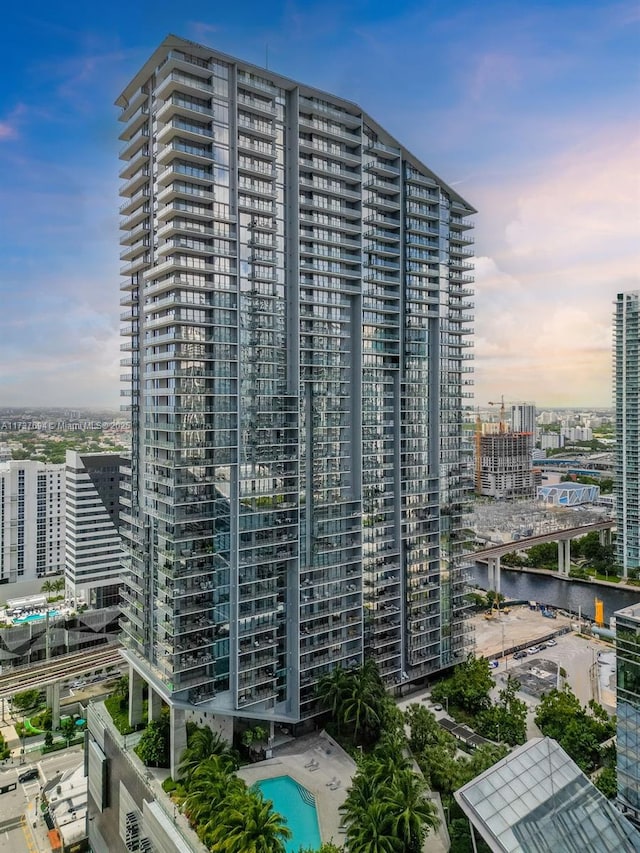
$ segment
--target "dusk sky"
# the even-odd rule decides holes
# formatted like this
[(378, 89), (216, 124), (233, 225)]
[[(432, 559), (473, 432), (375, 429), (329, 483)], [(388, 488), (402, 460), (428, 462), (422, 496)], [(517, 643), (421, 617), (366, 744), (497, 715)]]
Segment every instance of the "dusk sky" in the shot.
[(4, 4), (2, 25), (3, 73), (0, 106), (0, 405), (119, 406), (119, 332), (118, 134), (121, 128), (113, 102), (132, 76), (169, 32), (264, 66), (267, 46), (270, 69), (356, 102), (476, 208), (476, 404), (498, 399), (535, 401), (540, 406), (608, 406), (611, 401), (611, 304), (617, 292), (639, 288), (640, 254), (640, 4), (636, 2), (463, 2), (369, 2), (200, 2), (180, 3), (114, 0), (98, 4), (67, 0)]

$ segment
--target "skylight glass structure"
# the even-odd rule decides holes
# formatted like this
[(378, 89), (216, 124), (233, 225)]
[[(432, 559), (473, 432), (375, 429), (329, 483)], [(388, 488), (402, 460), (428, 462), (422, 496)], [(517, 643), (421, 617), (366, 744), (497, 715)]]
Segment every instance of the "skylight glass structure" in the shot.
[(530, 741), (455, 793), (456, 799), (474, 827), (493, 851), (504, 853), (611, 853), (629, 853), (640, 850), (640, 835), (624, 816), (602, 795), (556, 742), (548, 737)]

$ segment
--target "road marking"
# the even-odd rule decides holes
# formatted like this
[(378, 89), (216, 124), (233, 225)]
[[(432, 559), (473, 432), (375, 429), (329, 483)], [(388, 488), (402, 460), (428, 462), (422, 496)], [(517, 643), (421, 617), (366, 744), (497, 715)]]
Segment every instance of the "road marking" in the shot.
[(26, 817), (23, 815), (21, 815), (21, 824), (26, 843), (30, 853), (39, 853), (35, 845), (32, 832), (30, 827), (28, 827)]

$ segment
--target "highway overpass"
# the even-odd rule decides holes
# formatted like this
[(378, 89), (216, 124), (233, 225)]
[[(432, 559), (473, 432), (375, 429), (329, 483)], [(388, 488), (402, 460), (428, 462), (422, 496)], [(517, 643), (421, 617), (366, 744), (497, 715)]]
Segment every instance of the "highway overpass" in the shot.
[(488, 565), (488, 572), (489, 588), (500, 593), (500, 558), (506, 554), (516, 551), (526, 550), (536, 545), (551, 542), (558, 542), (558, 569), (560, 574), (568, 576), (570, 568), (570, 543), (572, 539), (584, 536), (591, 532), (598, 532), (604, 537), (608, 537), (612, 528), (616, 526), (614, 521), (610, 519), (583, 525), (562, 529), (507, 542), (481, 549), (468, 555), (468, 560), (479, 561), (486, 561)]

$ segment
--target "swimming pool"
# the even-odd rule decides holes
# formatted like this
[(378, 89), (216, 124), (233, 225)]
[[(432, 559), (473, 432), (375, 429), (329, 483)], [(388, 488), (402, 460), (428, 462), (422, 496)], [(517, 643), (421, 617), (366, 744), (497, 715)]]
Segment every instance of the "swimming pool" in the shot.
[[(26, 616), (20, 617), (15, 617), (13, 620), (14, 624), (18, 624), (38, 621), (46, 619), (46, 614), (42, 613), (34, 613)], [(48, 612), (49, 617), (54, 617), (60, 614), (58, 610), (51, 610)]]
[(292, 833), (292, 837), (286, 842), (286, 853), (297, 853), (300, 847), (315, 849), (320, 848), (321, 842), (318, 820), (314, 797), (309, 791), (289, 776), (281, 776), (256, 782), (254, 786), (259, 789), (266, 800), (272, 800), (274, 810), (286, 818), (288, 826)]

